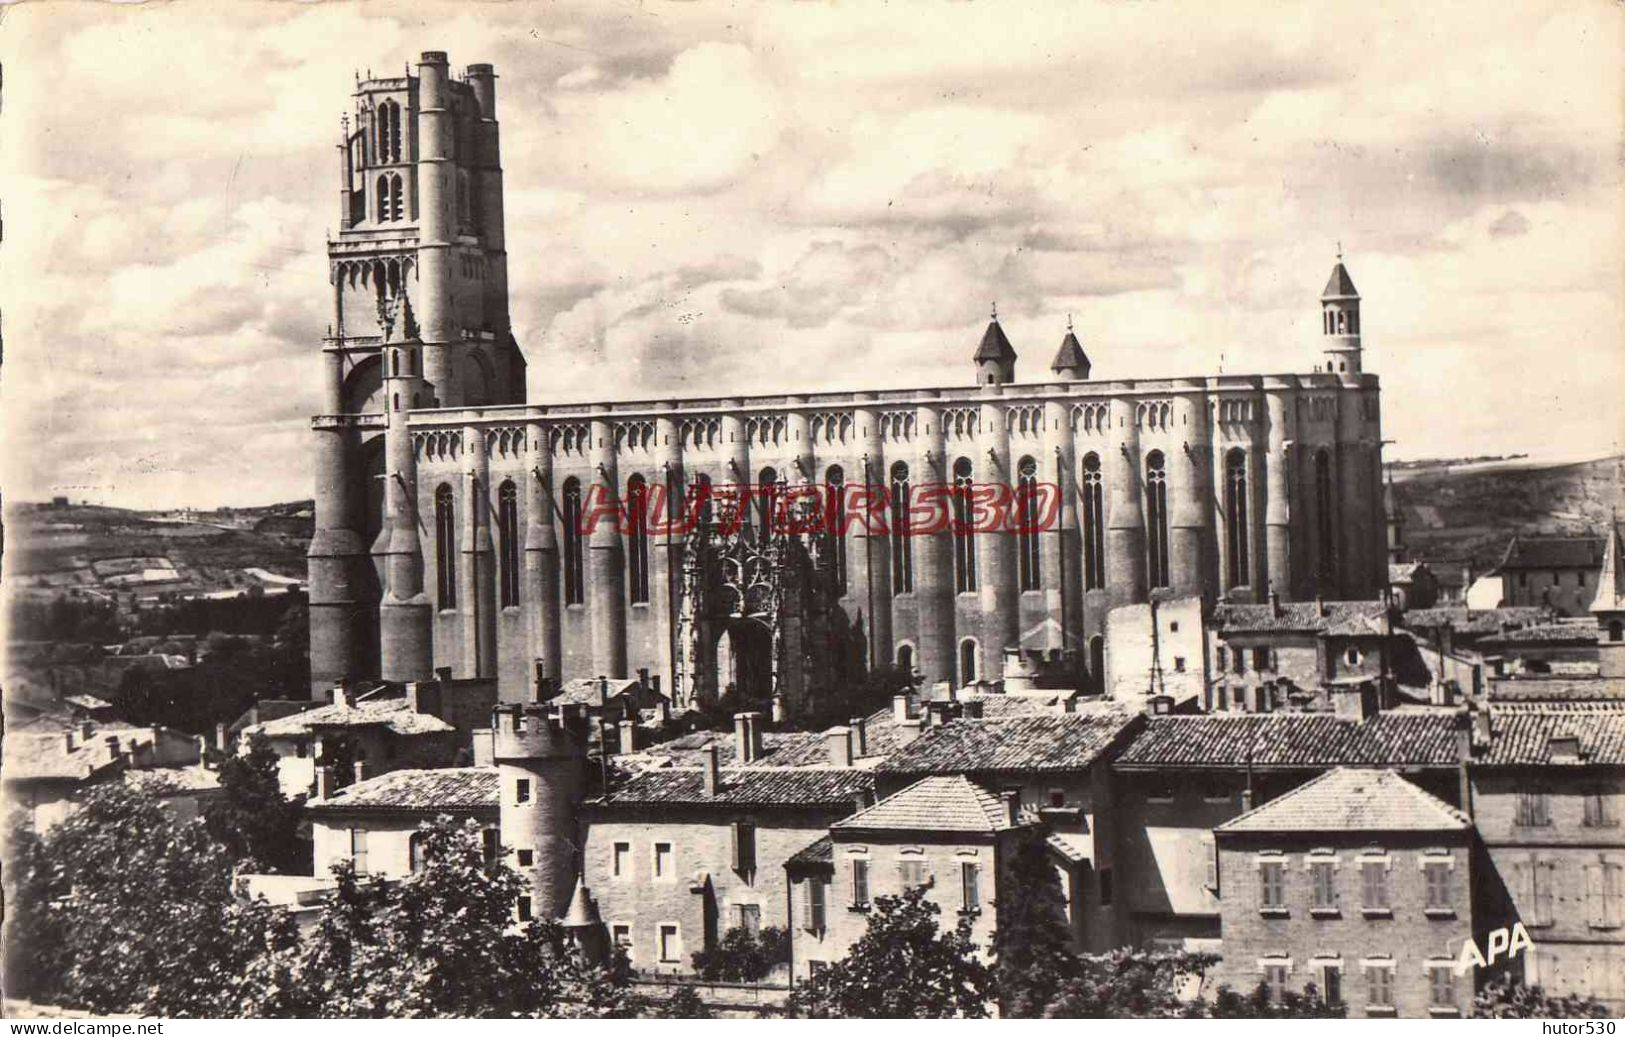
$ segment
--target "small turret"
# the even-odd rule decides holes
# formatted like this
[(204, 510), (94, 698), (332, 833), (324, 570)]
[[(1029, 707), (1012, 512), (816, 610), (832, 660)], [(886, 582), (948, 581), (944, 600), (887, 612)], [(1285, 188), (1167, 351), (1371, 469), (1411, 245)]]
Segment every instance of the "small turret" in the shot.
[(1342, 260), (1342, 253), (1339, 247), (1336, 263), (1321, 297), (1323, 316), (1323, 352), (1326, 372), (1354, 376), (1361, 374), (1360, 297)]
[(1067, 332), (1051, 366), (1057, 380), (1066, 381), (1076, 381), (1089, 380), (1091, 364), (1074, 332), (1072, 321), (1069, 314), (1067, 325)]
[(982, 385), (997, 385), (1008, 384), (1014, 381), (1017, 355), (1004, 333), (998, 321), (995, 303), (992, 310), (990, 322), (974, 357), (977, 369), (977, 384)]
[(530, 882), (534, 917), (555, 918), (565, 914), (575, 876), (576, 807), (582, 798), (586, 758), (582, 734), (543, 704), (499, 704), (492, 715), (493, 759), (499, 770), (499, 822), (504, 842), (516, 851), (515, 869)]

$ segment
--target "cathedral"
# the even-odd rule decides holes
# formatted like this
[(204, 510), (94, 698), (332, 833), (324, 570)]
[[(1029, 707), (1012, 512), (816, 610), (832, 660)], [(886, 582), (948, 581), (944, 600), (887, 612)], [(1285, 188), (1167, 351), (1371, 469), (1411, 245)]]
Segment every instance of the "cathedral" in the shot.
[[(1100, 688), (1107, 609), (1167, 596), (1233, 601), (1375, 597), (1387, 581), (1378, 378), (1361, 370), (1360, 298), (1340, 257), (1321, 296), (1322, 334), (1297, 373), (1101, 380), (1070, 327), (1041, 380), (1017, 381), (1017, 354), (994, 313), (955, 387), (560, 404), (527, 399), (525, 360), (510, 329), (495, 70), (481, 63), (454, 77), (445, 53), (429, 51), (402, 77), (360, 80), (341, 140), (340, 231), (328, 245), (333, 317), (326, 340), (324, 412), (314, 418), (316, 528), (309, 552), (312, 695), (348, 677), (414, 682), (435, 674), (495, 680), (501, 701), (530, 701), (537, 680), (661, 673), (680, 708), (728, 694), (795, 712), (823, 688), (892, 662), (930, 682), (1000, 680), (1008, 663), (1078, 687)], [(1021, 519), (995, 529), (973, 520), (971, 501), (992, 486)], [(783, 522), (792, 500), (815, 500), (823, 522)], [(919, 521), (931, 496), (952, 521)]]

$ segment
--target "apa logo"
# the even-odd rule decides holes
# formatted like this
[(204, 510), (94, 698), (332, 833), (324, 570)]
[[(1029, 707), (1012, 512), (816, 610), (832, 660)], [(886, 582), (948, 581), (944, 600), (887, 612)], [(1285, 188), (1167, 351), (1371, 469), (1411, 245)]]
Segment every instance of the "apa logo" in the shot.
[(1487, 938), (1486, 954), (1482, 952), (1474, 940), (1470, 937), (1464, 940), (1454, 968), (1457, 976), (1465, 975), (1472, 967), (1484, 968), (1503, 956), (1509, 961), (1521, 951), (1534, 948), (1533, 942), (1522, 923), (1518, 921), (1511, 929), (1501, 928), (1490, 931)]

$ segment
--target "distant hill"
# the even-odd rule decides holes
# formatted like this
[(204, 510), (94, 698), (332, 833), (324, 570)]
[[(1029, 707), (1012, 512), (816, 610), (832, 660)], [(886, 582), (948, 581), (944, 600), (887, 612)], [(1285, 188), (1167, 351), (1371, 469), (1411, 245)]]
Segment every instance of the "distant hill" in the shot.
[(1479, 458), (1446, 462), (1413, 462), (1394, 471), (1394, 495), (1405, 519), (1404, 535), (1410, 557), (1468, 563), (1480, 574), (1499, 563), (1508, 542), (1514, 534), (1602, 535), (1616, 501), (1618, 457), (1569, 464), (1544, 464), (1521, 459)]

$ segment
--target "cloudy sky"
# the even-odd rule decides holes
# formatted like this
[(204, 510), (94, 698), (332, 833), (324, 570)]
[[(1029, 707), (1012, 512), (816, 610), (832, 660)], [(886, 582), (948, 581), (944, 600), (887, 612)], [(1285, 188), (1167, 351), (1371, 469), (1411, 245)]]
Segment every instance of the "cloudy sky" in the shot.
[(1227, 4), (1152, 2), (1100, 4), (523, 4), (28, 4), (1, 10), (4, 359), (5, 494), (15, 500), (54, 494), (141, 507), (262, 503), (308, 495), (308, 416), (319, 407), (319, 343), (329, 312), (323, 237), (337, 220), (337, 130), (357, 72), (395, 73), (427, 48), (498, 67), (515, 331), (530, 360), (532, 400), (963, 383), (993, 299), (1030, 380), (1042, 376), (1072, 314), (1099, 378), (1305, 370), (1318, 354), (1318, 298), (1340, 240), (1363, 298), (1367, 369), (1381, 373), (1390, 456), (1600, 456), (1625, 438), (1620, 67), (1625, 8), (1601, 0), (1541, 4)]

